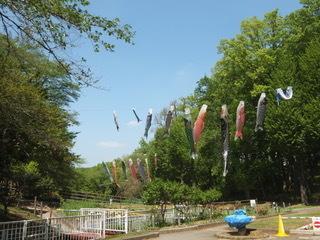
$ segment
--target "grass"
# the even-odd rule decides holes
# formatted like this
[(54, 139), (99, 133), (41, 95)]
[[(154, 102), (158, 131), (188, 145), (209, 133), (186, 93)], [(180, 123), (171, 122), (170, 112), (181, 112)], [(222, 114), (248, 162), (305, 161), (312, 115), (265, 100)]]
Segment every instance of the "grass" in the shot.
[(320, 207), (317, 205), (309, 205), (299, 204), (295, 204), (297, 205), (292, 205), (288, 207), (290, 210), (294, 210), (305, 209)]
[(39, 217), (33, 214), (33, 212), (23, 209), (15, 207), (8, 207), (8, 213), (5, 217), (3, 210), (3, 206), (1, 204), (0, 207), (0, 222), (9, 221), (15, 221), (29, 219), (39, 219)]
[[(268, 229), (277, 230), (278, 228), (278, 216), (274, 216), (276, 217), (272, 217), (263, 219), (258, 219), (249, 225), (249, 227), (260, 229)], [(286, 214), (283, 216), (300, 217), (305, 217), (320, 216), (319, 206), (318, 205), (318, 209), (313, 209), (317, 206), (315, 206), (296, 205), (292, 210), (304, 209), (303, 212)], [(295, 229), (297, 228), (308, 224), (311, 223), (311, 219), (283, 219), (283, 222), (285, 229)]]
[(89, 200), (64, 200), (61, 205), (60, 208), (66, 210), (73, 210), (83, 208), (103, 208), (124, 209), (129, 209), (130, 211), (141, 210), (151, 210), (153, 206), (145, 205), (142, 203), (121, 203), (113, 202), (111, 205), (107, 203), (103, 203), (95, 201)]
[(104, 205), (98, 202), (94, 201), (86, 200), (87, 201), (77, 200), (66, 200), (64, 201), (63, 201), (60, 207), (61, 208), (67, 210), (71, 210), (83, 208), (95, 208), (104, 207)]
[(320, 213), (319, 209), (317, 210), (313, 209), (310, 211), (306, 211), (302, 213), (294, 213), (291, 215), (289, 216), (296, 216), (300, 217), (304, 216), (307, 217), (311, 217), (315, 216), (320, 217)]
[[(274, 217), (273, 217), (262, 219), (258, 219), (252, 223), (248, 225), (249, 228), (264, 229), (277, 230), (278, 228), (278, 216)], [(304, 225), (306, 225), (312, 221), (309, 219), (283, 219), (283, 223), (286, 230), (293, 229), (295, 229)]]
[(117, 240), (128, 239), (130, 237), (139, 236), (150, 233), (152, 232), (148, 231), (142, 231), (140, 232), (132, 232), (127, 234), (121, 235), (117, 234), (108, 236), (106, 239), (112, 239)]
[(306, 205), (302, 204), (297, 204), (295, 205), (291, 205), (289, 208), (293, 210), (298, 209), (304, 208), (307, 207)]

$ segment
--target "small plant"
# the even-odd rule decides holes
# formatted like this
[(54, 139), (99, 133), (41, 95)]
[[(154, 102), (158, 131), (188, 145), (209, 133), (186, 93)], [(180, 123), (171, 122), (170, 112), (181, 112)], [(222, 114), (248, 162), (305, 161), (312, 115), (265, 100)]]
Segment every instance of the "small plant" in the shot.
[(270, 204), (266, 203), (267, 204), (260, 204), (256, 206), (256, 211), (259, 216), (264, 216), (268, 214), (270, 209)]

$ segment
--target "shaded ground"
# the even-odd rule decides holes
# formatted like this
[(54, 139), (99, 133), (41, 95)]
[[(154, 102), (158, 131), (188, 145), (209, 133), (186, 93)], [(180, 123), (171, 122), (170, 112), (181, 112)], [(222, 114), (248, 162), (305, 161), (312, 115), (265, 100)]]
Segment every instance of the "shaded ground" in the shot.
[[(155, 239), (162, 240), (196, 240), (200, 239), (205, 240), (219, 239), (215, 235), (220, 232), (225, 232), (231, 230), (225, 225), (217, 226), (206, 229), (181, 232), (165, 234), (160, 234), (160, 237)], [(275, 236), (278, 226), (277, 217), (269, 217), (271, 218), (258, 219), (255, 225), (248, 225), (251, 227), (256, 226), (261, 228), (265, 228), (262, 226), (266, 226), (270, 229), (264, 231), (270, 234), (270, 239), (283, 239), (283, 238), (279, 238)], [(292, 213), (284, 215), (287, 216), (320, 216), (320, 207), (316, 207), (314, 208), (295, 209)], [(302, 220), (300, 219), (300, 224), (296, 222), (299, 220), (284, 219), (284, 225), (287, 231), (292, 226), (297, 227), (301, 226), (306, 222), (311, 222), (311, 220), (309, 219)], [(296, 235), (289, 234), (291, 236), (284, 238), (289, 240), (296, 239), (320, 239), (320, 236)], [(286, 228), (286, 222), (289, 225)]]
[[(194, 231), (189, 231), (181, 232), (166, 234), (160, 234), (160, 237), (152, 240), (211, 240), (218, 239), (218, 238), (214, 236), (219, 232), (224, 231), (230, 231), (229, 227), (223, 226), (215, 226), (217, 227), (213, 227), (206, 229)], [(317, 239), (319, 240), (320, 238), (319, 236), (306, 236), (290, 235), (289, 237), (283, 238), (279, 238), (275, 236), (275, 232), (269, 232), (270, 236), (269, 240), (270, 239), (284, 239), (288, 240), (299, 239)]]
[(34, 215), (33, 212), (33, 211), (23, 209), (15, 207), (10, 207), (8, 208), (9, 212), (7, 215), (4, 215), (3, 209), (0, 208), (0, 222), (9, 221), (16, 221), (28, 219), (38, 219), (39, 217)]
[(181, 232), (166, 234), (160, 234), (160, 237), (156, 239), (165, 240), (201, 240), (208, 240), (217, 239), (216, 237), (215, 239), (215, 234), (222, 231), (225, 231), (226, 226), (217, 226), (215, 227), (214, 227), (206, 229), (194, 231), (189, 231)]

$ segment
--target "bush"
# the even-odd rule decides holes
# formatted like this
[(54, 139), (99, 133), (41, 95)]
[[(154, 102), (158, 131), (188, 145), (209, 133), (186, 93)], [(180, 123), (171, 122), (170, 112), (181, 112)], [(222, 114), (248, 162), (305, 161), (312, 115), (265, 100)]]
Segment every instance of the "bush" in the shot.
[(256, 211), (259, 216), (263, 216), (267, 215), (269, 211), (271, 208), (269, 203), (264, 203), (266, 204), (258, 204), (256, 207)]

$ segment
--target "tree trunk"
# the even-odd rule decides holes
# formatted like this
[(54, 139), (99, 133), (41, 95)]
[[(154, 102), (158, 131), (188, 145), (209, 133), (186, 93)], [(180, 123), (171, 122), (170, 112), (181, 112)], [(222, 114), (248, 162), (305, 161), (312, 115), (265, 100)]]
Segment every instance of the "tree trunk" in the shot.
[(300, 181), (300, 195), (301, 201), (303, 204), (308, 205), (309, 203), (307, 193), (307, 189), (305, 185)]
[(162, 219), (161, 218), (163, 225), (165, 223), (165, 219), (166, 205), (165, 204), (161, 204), (161, 211), (160, 209), (161, 213), (161, 217)]
[(300, 159), (300, 169), (299, 173), (300, 173), (299, 179), (300, 191), (300, 198), (302, 203), (306, 205), (310, 204), (309, 203), (308, 194), (308, 187), (305, 179), (305, 175), (304, 160), (302, 159)]
[(4, 216), (7, 217), (8, 213), (8, 205), (6, 201), (3, 202), (4, 210)]

